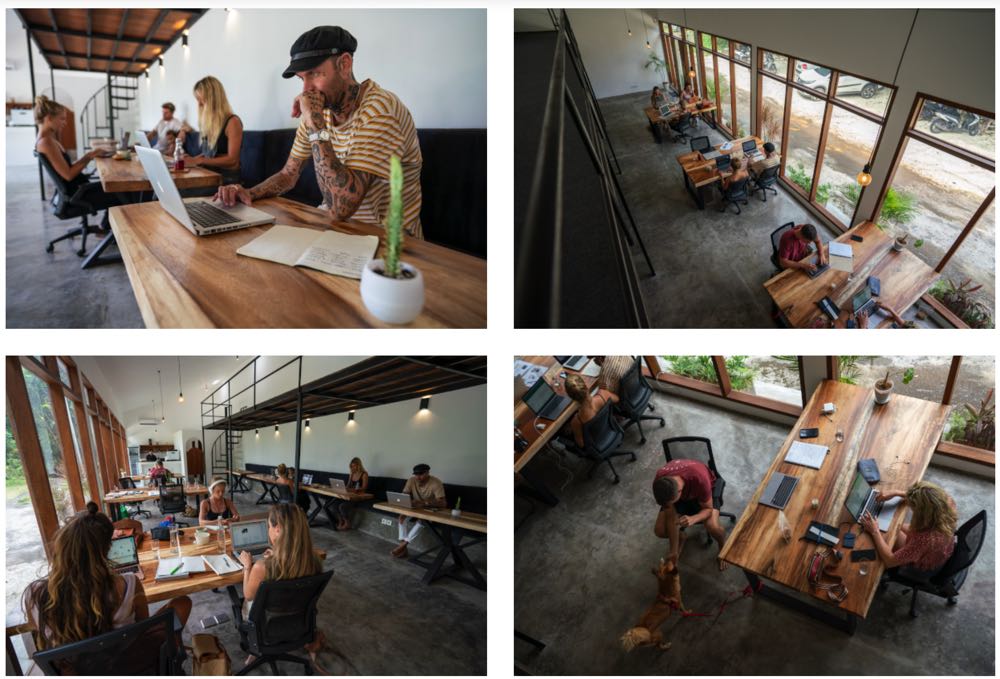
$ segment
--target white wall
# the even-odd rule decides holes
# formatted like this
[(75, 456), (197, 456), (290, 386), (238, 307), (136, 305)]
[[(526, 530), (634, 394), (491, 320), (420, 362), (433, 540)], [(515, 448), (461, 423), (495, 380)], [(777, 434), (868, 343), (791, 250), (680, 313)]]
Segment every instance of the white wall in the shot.
[[(309, 432), (303, 431), (300, 468), (340, 472), (346, 472), (351, 458), (359, 455), (371, 475), (408, 478), (414, 465), (423, 461), (431, 466), (432, 472), (446, 483), (486, 486), (486, 386), (480, 386), (434, 395), (427, 412), (418, 413), (418, 399), (358, 410), (353, 424), (349, 424), (346, 413), (311, 419)], [(242, 444), (245, 462), (275, 466), (280, 463), (293, 466), (295, 431), (293, 424), (283, 424), (276, 437), (273, 427), (261, 429), (257, 437), (252, 430), (245, 433)]]
[(280, 74), (289, 63), (289, 48), (299, 35), (318, 25), (339, 25), (349, 30), (358, 41), (353, 72), (359, 81), (369, 78), (397, 94), (410, 110), (417, 128), (486, 128), (486, 11), (480, 9), (440, 10), (345, 10), (319, 9), (301, 10), (211, 9), (191, 29), (187, 51), (178, 43), (164, 54), (164, 69), (154, 64), (149, 71), (150, 79), (140, 78), (140, 108), (142, 129), (153, 127), (161, 115), (161, 103), (171, 100), (177, 107), (177, 114), (197, 128), (197, 106), (191, 89), (196, 81), (209, 74), (222, 81), (230, 101), (248, 131), (295, 127), (297, 121), (290, 116), (292, 100), (302, 89), (298, 78), (283, 80)]

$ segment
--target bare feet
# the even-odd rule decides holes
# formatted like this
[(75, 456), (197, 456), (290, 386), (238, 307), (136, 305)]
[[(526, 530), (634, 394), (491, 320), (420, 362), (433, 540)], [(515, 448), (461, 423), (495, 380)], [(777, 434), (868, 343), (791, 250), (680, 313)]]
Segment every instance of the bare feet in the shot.
[(723, 571), (727, 569), (729, 566), (729, 564), (721, 559), (721, 557), (717, 557), (717, 559), (718, 567), (719, 571)]

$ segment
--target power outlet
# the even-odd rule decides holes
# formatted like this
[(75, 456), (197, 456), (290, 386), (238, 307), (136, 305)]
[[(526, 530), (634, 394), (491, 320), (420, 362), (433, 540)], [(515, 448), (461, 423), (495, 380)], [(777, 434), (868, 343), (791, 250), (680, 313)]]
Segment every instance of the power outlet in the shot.
[(382, 525), (389, 526), (391, 527), (393, 525), (393, 521), (390, 519), (386, 518), (382, 518), (381, 521)]

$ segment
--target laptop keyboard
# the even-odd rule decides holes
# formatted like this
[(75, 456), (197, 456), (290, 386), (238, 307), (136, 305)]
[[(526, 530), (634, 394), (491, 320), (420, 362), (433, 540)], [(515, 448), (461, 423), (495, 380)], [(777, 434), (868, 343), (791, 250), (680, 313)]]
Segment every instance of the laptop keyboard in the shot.
[(773, 497), (773, 504), (783, 507), (785, 506), (796, 484), (796, 477), (785, 476), (781, 481)]
[(869, 498), (862, 512), (862, 516), (866, 513), (870, 513), (877, 519), (881, 511), (883, 504), (877, 500), (877, 494), (872, 494)]
[(229, 213), (213, 206), (205, 201), (186, 204), (186, 208), (189, 215), (193, 222), (202, 227), (212, 227), (241, 222), (241, 220), (233, 216)]
[(131, 573), (141, 573), (141, 568), (137, 565), (134, 565), (126, 567), (122, 567), (115, 569), (118, 574)]

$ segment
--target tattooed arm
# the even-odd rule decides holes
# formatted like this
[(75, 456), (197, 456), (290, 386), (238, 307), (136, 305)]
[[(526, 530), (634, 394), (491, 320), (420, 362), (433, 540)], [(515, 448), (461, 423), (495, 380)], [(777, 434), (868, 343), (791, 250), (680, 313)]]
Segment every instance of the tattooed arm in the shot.
[(318, 184), (326, 205), (333, 219), (342, 220), (351, 217), (360, 205), (371, 183), (372, 175), (362, 171), (349, 169), (339, 160), (330, 142), (319, 140), (312, 143), (312, 155)]
[(289, 156), (285, 166), (277, 173), (250, 189), (250, 197), (254, 200), (280, 195), (294, 187), (300, 175), (305, 160)]

